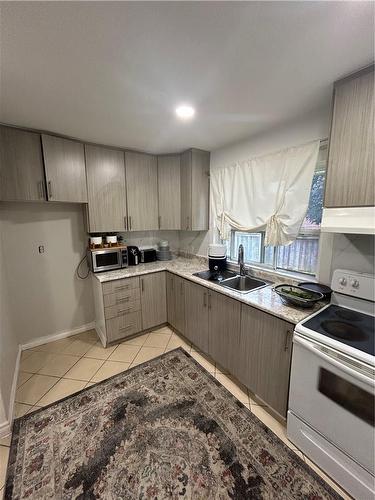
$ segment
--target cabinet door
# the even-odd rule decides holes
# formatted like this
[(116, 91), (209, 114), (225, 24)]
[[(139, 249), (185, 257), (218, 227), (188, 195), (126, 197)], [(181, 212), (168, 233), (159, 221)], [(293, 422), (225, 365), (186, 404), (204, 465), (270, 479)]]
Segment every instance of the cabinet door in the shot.
[(374, 160), (375, 156), (374, 143), (374, 70), (352, 78), (344, 80), (336, 84), (334, 92), (334, 104), (329, 151), (326, 192), (325, 190), (325, 207), (375, 206), (375, 167)]
[(293, 325), (249, 306), (241, 305), (241, 324), (239, 354), (238, 361), (234, 368), (234, 373), (238, 379), (283, 417), (286, 418), (292, 344)]
[(164, 230), (179, 230), (181, 227), (180, 212), (181, 208), (180, 193), (180, 155), (158, 156), (158, 192), (159, 214), (159, 229)]
[(142, 326), (144, 330), (167, 322), (166, 284), (166, 272), (158, 272), (140, 277), (141, 289)]
[(126, 152), (125, 155), (127, 196), (129, 225), (128, 230), (136, 231), (151, 230), (157, 230), (159, 226), (158, 221), (158, 200), (157, 177), (157, 160), (156, 156), (141, 153)]
[(210, 157), (210, 153), (205, 151), (197, 150), (192, 150), (192, 171), (191, 180), (192, 184), (191, 189), (191, 215), (192, 219), (191, 224), (191, 230), (196, 231), (209, 230), (209, 179)]
[(1, 126), (0, 129), (0, 199), (4, 201), (25, 201), (46, 200), (45, 192), (43, 164), (40, 134), (33, 133), (13, 128)]
[(52, 201), (87, 203), (86, 173), (85, 164), (84, 147), (81, 143), (57, 137), (46, 135), (42, 135), (43, 154), (46, 173), (48, 199)]
[(208, 291), (205, 287), (186, 281), (185, 284), (185, 336), (196, 346), (208, 354)]
[(192, 155), (192, 151), (188, 150), (181, 154), (181, 177), (180, 175), (181, 182), (181, 230), (191, 230), (191, 204), (192, 200), (191, 198), (192, 194), (191, 190), (192, 182), (192, 176), (191, 178), (192, 171), (191, 167)]
[(209, 354), (223, 367), (233, 373), (233, 371), (237, 365), (239, 353), (241, 303), (236, 300), (231, 299), (219, 293), (209, 291), (208, 303), (209, 307)]
[(99, 232), (122, 231), (126, 230), (126, 201), (125, 178), (124, 155), (122, 151), (108, 149), (97, 146), (85, 145), (88, 197), (89, 228), (89, 232)]

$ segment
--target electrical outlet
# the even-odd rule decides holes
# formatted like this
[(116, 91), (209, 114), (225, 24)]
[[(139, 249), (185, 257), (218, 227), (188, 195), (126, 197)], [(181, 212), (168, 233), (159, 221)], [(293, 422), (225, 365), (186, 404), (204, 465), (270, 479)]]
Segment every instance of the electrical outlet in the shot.
[(38, 248), (39, 253), (42, 254), (44, 253), (45, 249), (44, 250), (44, 245), (40, 245)]

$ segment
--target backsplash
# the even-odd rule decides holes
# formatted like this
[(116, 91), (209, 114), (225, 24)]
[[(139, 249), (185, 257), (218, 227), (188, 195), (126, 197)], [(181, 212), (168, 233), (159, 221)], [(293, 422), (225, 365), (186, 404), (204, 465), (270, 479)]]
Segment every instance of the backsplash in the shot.
[(354, 271), (375, 274), (374, 256), (375, 238), (373, 235), (339, 234), (334, 235), (332, 258), (331, 271), (332, 272), (336, 269), (346, 269)]

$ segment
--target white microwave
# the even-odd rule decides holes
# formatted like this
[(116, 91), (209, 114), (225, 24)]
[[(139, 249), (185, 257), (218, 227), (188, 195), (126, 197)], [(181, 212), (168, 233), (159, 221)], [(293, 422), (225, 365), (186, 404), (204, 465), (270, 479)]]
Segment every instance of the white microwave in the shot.
[(128, 266), (128, 255), (126, 247), (115, 247), (113, 248), (107, 248), (89, 249), (87, 253), (87, 257), (90, 269), (94, 273), (124, 268)]

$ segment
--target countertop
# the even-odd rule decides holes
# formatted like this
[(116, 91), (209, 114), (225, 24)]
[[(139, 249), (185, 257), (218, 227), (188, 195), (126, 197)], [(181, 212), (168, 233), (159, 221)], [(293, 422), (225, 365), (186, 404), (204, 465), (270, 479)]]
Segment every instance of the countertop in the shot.
[(169, 271), (179, 276), (235, 299), (243, 303), (264, 311), (289, 322), (295, 324), (301, 321), (325, 305), (324, 302), (315, 304), (314, 308), (305, 309), (301, 309), (285, 305), (274, 290), (272, 284), (265, 287), (246, 294), (240, 294), (239, 292), (233, 291), (218, 284), (204, 280), (192, 275), (200, 271), (207, 270), (207, 263), (203, 264), (199, 259), (177, 257), (170, 261), (160, 261), (132, 266), (122, 269), (99, 273), (94, 275), (96, 279), (102, 283), (104, 282), (148, 274), (163, 271)]

